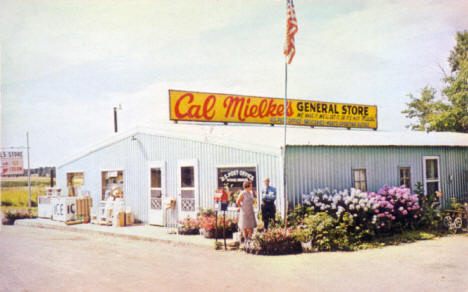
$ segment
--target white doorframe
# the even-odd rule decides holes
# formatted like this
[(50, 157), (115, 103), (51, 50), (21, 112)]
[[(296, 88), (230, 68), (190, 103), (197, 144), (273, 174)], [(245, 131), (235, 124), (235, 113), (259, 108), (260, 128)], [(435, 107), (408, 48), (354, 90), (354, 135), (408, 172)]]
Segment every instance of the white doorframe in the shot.
[[(165, 161), (149, 161), (148, 164), (148, 170), (147, 168), (148, 174), (148, 223), (156, 225), (164, 225), (164, 209), (163, 202), (166, 195), (166, 165)], [(151, 193), (152, 189), (151, 184), (151, 169), (158, 168), (161, 170), (161, 200), (154, 201), (156, 208), (152, 208), (152, 200)]]
[[(179, 213), (178, 218), (179, 221), (183, 219), (188, 216), (195, 218), (199, 207), (199, 180), (198, 159), (190, 159), (188, 160), (178, 160), (177, 165), (177, 190), (178, 196), (177, 200), (178, 212)], [(193, 167), (194, 171), (194, 187), (192, 188), (182, 188), (181, 179), (181, 167)], [(190, 190), (192, 189), (194, 190), (194, 204), (193, 208), (189, 211), (184, 209), (182, 205), (183, 203), (182, 192), (184, 190)]]
[[(424, 194), (427, 195), (427, 183), (433, 182), (437, 182), (438, 184), (439, 192), (441, 187), (440, 182), (441, 173), (440, 172), (440, 156), (423, 156), (423, 178)], [(426, 160), (435, 160), (433, 159), (437, 160), (437, 172), (438, 176), (437, 179), (427, 179), (426, 176)]]

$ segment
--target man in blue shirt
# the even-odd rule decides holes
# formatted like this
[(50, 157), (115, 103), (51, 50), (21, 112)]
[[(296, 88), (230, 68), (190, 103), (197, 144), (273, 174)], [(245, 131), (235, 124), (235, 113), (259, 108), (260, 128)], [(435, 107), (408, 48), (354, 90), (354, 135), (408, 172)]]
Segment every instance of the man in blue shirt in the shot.
[(264, 224), (265, 230), (268, 230), (268, 227), (271, 220), (275, 220), (276, 211), (275, 202), (277, 194), (276, 188), (270, 186), (270, 181), (268, 177), (264, 179), (265, 186), (264, 190), (261, 191), (262, 197), (261, 209), (262, 213), (262, 220)]

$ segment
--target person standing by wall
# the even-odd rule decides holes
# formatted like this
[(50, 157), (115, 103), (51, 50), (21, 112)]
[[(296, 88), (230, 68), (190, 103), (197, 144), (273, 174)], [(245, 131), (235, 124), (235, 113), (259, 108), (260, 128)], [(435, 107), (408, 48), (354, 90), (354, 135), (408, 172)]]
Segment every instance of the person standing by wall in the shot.
[(253, 206), (254, 204), (254, 194), (252, 190), (252, 182), (246, 180), (243, 184), (243, 190), (240, 194), (238, 198), (236, 204), (240, 207), (239, 226), (242, 232), (244, 239), (248, 240), (252, 239), (253, 230), (257, 225)]
[(262, 220), (264, 223), (265, 230), (268, 230), (269, 223), (273, 220), (274, 221), (275, 220), (276, 212), (275, 202), (277, 194), (276, 188), (270, 186), (270, 181), (268, 177), (264, 180), (265, 185), (265, 189), (261, 192), (262, 196), (261, 208), (262, 214)]

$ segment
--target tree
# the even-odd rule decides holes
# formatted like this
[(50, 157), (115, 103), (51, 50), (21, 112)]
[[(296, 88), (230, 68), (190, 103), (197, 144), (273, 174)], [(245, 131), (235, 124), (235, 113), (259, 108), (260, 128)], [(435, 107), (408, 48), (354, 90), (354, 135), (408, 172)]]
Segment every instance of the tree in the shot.
[(452, 131), (468, 133), (468, 31), (457, 32), (457, 44), (451, 52), (448, 60), (452, 71), (452, 75), (444, 79), (446, 86), (441, 92), (442, 98), (436, 100), (436, 90), (427, 86), (421, 91), (421, 96), (419, 97), (409, 94), (411, 101), (407, 104), (407, 108), (401, 112), (408, 118), (416, 121), (407, 125), (413, 130), (438, 131)]
[(451, 71), (454, 72), (459, 70), (461, 60), (464, 59), (466, 60), (468, 55), (468, 31), (464, 30), (466, 31), (461, 32), (457, 32), (457, 37), (456, 35), (457, 43), (456, 45), (451, 52), (448, 60), (450, 65), (451, 65)]

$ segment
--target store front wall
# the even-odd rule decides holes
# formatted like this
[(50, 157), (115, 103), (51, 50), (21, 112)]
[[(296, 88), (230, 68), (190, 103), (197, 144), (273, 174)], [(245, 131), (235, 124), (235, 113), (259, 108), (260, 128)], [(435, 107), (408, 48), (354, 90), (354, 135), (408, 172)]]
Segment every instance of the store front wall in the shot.
[[(101, 149), (89, 153), (57, 168), (57, 184), (63, 191), (67, 189), (67, 172), (73, 172), (78, 170), (84, 173), (84, 184), (81, 188), (89, 191), (93, 199), (93, 208), (97, 208), (99, 201), (105, 199), (106, 192), (113, 184), (122, 187), (125, 204), (130, 208), (136, 219), (148, 224), (175, 224), (189, 215), (195, 217), (200, 209), (214, 208), (213, 194), (220, 185), (218, 173), (221, 168), (237, 168), (246, 177), (236, 177), (242, 180), (254, 175), (254, 184), (260, 191), (263, 178), (269, 176), (276, 188), (281, 188), (281, 168), (279, 155), (229, 147), (214, 144), (147, 134), (134, 134), (133, 139), (129, 137)], [(176, 202), (174, 209), (165, 209), (164, 199), (171, 199)], [(282, 203), (282, 199), (279, 195), (278, 204)], [(240, 188), (241, 180), (235, 186)]]

